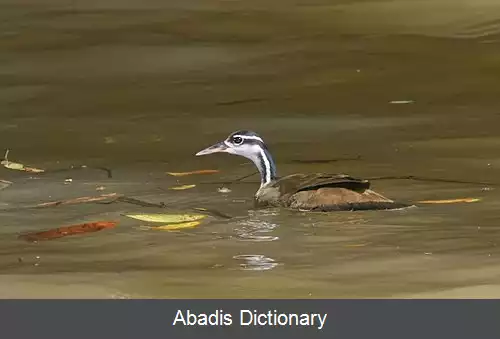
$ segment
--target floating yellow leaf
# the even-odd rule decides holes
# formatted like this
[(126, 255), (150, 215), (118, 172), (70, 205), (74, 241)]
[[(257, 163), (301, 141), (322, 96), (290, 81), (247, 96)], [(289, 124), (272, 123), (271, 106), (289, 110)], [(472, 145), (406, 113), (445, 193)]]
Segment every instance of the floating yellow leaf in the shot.
[(23, 164), (14, 162), (8, 160), (8, 155), (10, 150), (7, 149), (3, 159), (0, 163), (2, 165), (6, 168), (16, 170), (24, 171), (34, 173), (39, 173), (44, 172), (44, 170), (36, 168), (29, 167), (25, 167)]
[(196, 187), (196, 185), (194, 184), (190, 184), (188, 185), (184, 185), (171, 187), (168, 189), (173, 190), (184, 190)]
[(169, 224), (160, 226), (151, 227), (148, 227), (148, 229), (157, 230), (176, 230), (195, 227), (201, 224), (201, 222), (199, 221), (193, 221), (189, 222), (173, 224)]
[(461, 199), (457, 199), (437, 200), (431, 200), (419, 201), (419, 203), (424, 204), (442, 204), (461, 203), (468, 203), (477, 202), (481, 200), (482, 199), (476, 198), (459, 198)]
[(7, 160), (5, 160), (1, 161), (1, 163), (5, 168), (17, 170), (24, 170), (24, 165), (19, 163), (11, 162)]
[(206, 215), (198, 214), (137, 214), (133, 215), (125, 215), (128, 217), (139, 220), (144, 221), (150, 222), (167, 223), (182, 223), (200, 220), (206, 217)]
[(184, 176), (196, 174), (210, 174), (217, 173), (220, 171), (218, 170), (209, 169), (205, 170), (198, 170), (186, 172), (168, 172), (166, 173), (172, 176)]

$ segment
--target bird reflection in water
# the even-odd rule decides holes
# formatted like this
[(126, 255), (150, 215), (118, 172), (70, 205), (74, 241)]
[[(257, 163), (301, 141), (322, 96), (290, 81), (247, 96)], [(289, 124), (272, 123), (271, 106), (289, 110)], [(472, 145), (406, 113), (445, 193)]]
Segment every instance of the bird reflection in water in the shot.
[(233, 259), (245, 261), (239, 265), (241, 270), (259, 271), (270, 270), (274, 268), (279, 265), (274, 259), (261, 255), (248, 254), (246, 255), (237, 255), (233, 257)]
[[(235, 230), (237, 235), (236, 238), (241, 241), (264, 242), (270, 242), (279, 240), (278, 236), (271, 234), (276, 230), (279, 224), (264, 220), (279, 215), (279, 209), (269, 209), (267, 210), (263, 210), (249, 211), (250, 218), (242, 221), (238, 224), (241, 225)], [(254, 271), (259, 271), (270, 270), (281, 264), (271, 258), (261, 254), (243, 254), (234, 256), (232, 258), (243, 262), (238, 265), (241, 270)]]
[(279, 240), (279, 237), (271, 234), (279, 225), (265, 220), (263, 219), (270, 217), (278, 215), (280, 211), (272, 209), (274, 210), (265, 210), (249, 211), (250, 218), (241, 221), (235, 231), (236, 233), (236, 238), (241, 241), (267, 242)]

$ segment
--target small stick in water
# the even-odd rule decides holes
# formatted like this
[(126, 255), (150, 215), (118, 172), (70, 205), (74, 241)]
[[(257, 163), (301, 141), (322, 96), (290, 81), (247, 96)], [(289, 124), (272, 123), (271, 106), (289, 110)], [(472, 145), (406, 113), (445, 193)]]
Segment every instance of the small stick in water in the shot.
[(495, 186), (499, 184), (493, 183), (479, 182), (469, 181), (465, 181), (445, 179), (433, 178), (420, 177), (418, 176), (409, 175), (407, 176), (394, 176), (378, 177), (366, 178), (366, 179), (371, 181), (380, 180), (408, 180), (423, 181), (436, 182), (451, 183), (472, 184), (488, 186)]

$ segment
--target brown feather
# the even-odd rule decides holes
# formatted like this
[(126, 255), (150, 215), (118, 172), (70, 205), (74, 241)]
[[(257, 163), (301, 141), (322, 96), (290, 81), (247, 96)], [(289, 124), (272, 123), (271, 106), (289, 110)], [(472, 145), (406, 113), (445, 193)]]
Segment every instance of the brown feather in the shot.
[(294, 174), (281, 178), (267, 186), (260, 188), (256, 195), (256, 202), (258, 206), (280, 206), (298, 209), (316, 211), (357, 210), (366, 210), (393, 209), (411, 206), (403, 203), (397, 203), (369, 189), (370, 185), (369, 181), (358, 179), (345, 175), (332, 175), (319, 173), (317, 174)]
[(366, 190), (361, 193), (351, 190), (343, 188), (327, 188), (329, 187), (316, 190), (300, 191), (292, 195), (285, 204), (289, 208), (298, 209), (320, 211), (349, 210), (368, 210), (391, 209), (405, 207), (409, 206), (407, 204), (397, 203), (371, 190)]
[(358, 191), (362, 191), (370, 187), (370, 183), (366, 180), (357, 179), (343, 174), (331, 174), (317, 173), (315, 174), (293, 174), (280, 178), (270, 185), (274, 187), (279, 187), (281, 194), (292, 194), (300, 191), (313, 190), (325, 187), (334, 187), (345, 188)]

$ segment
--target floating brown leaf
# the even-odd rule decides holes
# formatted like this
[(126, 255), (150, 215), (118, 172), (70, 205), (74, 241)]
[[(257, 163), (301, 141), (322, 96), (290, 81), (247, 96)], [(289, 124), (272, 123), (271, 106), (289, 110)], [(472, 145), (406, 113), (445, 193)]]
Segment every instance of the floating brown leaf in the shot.
[(89, 197), (89, 196), (70, 199), (66, 200), (62, 200), (42, 203), (36, 205), (36, 207), (48, 207), (61, 205), (74, 204), (90, 202), (94, 202), (98, 201), (107, 200), (107, 199), (121, 196), (120, 194), (114, 193), (108, 193), (110, 194), (105, 194), (98, 196)]
[(458, 198), (460, 199), (456, 199), (436, 200), (429, 200), (419, 201), (419, 203), (424, 204), (442, 204), (461, 203), (468, 203), (477, 202), (481, 200), (482, 199), (476, 198)]
[(41, 173), (45, 172), (45, 170), (31, 167), (24, 167), (24, 171), (32, 173)]
[(101, 222), (96, 222), (67, 226), (49, 230), (44, 231), (25, 234), (19, 236), (19, 238), (28, 241), (32, 242), (44, 240), (49, 240), (63, 237), (68, 236), (81, 234), (100, 231), (104, 229), (113, 228), (118, 224), (118, 222), (112, 221), (99, 221)]
[(196, 174), (212, 174), (220, 172), (218, 171), (220, 170), (207, 169), (205, 170), (199, 170), (184, 172), (168, 172), (166, 173), (172, 176), (184, 176)]

